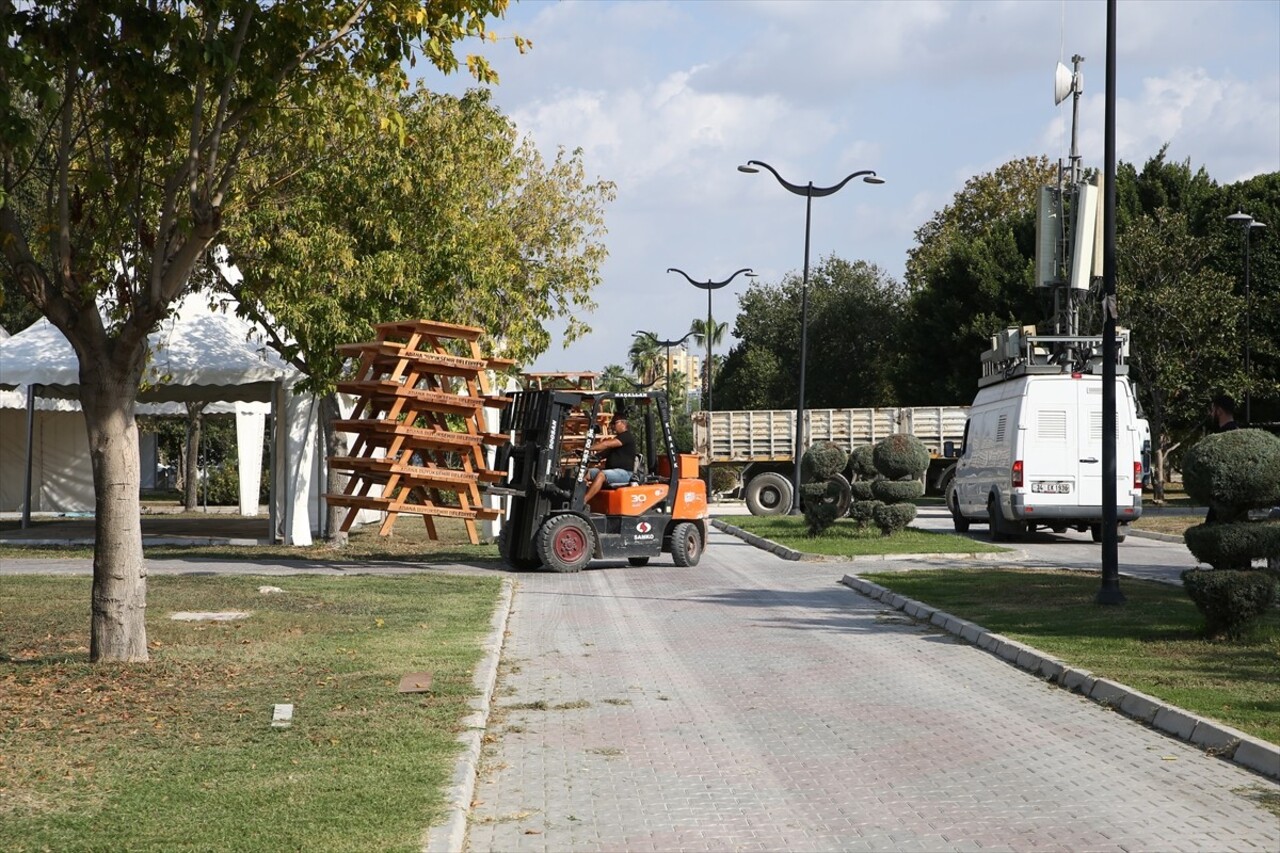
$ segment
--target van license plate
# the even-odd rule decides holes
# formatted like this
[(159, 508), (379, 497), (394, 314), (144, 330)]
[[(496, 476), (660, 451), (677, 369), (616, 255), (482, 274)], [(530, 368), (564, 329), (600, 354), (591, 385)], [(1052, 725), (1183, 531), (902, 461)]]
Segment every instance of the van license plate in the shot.
[(1032, 493), (1061, 494), (1070, 494), (1072, 483), (1068, 481), (1032, 481)]

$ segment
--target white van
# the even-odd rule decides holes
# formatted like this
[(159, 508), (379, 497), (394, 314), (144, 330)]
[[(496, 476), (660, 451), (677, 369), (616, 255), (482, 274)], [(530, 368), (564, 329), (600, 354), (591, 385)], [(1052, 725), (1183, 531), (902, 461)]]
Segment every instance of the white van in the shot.
[[(993, 540), (1002, 540), (1044, 527), (1059, 533), (1071, 528), (1092, 533), (1094, 541), (1101, 541), (1103, 512), (1102, 439), (1102, 376), (1094, 374), (1062, 373), (1054, 375), (1022, 375), (980, 388), (971, 408), (954, 477), (946, 494), (956, 531), (967, 531), (971, 523), (988, 523)], [(1119, 540), (1123, 541), (1128, 523), (1142, 516), (1142, 425), (1128, 379), (1116, 377), (1116, 496)]]

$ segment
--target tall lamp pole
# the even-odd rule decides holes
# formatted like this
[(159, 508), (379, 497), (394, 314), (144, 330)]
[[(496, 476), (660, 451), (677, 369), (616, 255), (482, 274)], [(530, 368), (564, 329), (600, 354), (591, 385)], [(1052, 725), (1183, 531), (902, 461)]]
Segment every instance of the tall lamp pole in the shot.
[(666, 382), (665, 389), (670, 401), (671, 391), (671, 348), (682, 344), (696, 333), (691, 331), (678, 340), (660, 340), (654, 332), (642, 330), (637, 330), (633, 335), (649, 337), (656, 345), (665, 347), (666, 357)]
[(667, 273), (677, 272), (696, 287), (706, 290), (708, 303), (706, 327), (704, 329), (704, 336), (707, 350), (705, 367), (706, 377), (707, 399), (706, 412), (708, 436), (707, 483), (706, 491), (708, 502), (712, 495), (712, 488), (710, 458), (710, 436), (712, 404), (712, 348), (713, 344), (712, 313), (712, 292), (727, 285), (739, 275), (744, 273), (749, 277), (755, 277), (755, 273), (749, 268), (739, 269), (722, 281), (697, 281), (678, 268), (668, 268)]
[(751, 174), (758, 173), (760, 167), (767, 169), (786, 190), (806, 198), (806, 213), (802, 286), (801, 336), (798, 397), (795, 430), (793, 488), (791, 515), (800, 514), (801, 465), (807, 353), (807, 288), (808, 282), (811, 227), (811, 203), (813, 198), (832, 195), (841, 189), (854, 178), (861, 178), (865, 184), (883, 184), (884, 180), (871, 170), (856, 171), (831, 187), (815, 187), (812, 181), (805, 185), (798, 185), (787, 181), (769, 164), (756, 160), (750, 160), (745, 164), (737, 167), (740, 172)]
[(1242, 229), (1244, 245), (1244, 289), (1245, 311), (1244, 362), (1246, 380), (1245, 399), (1245, 426), (1251, 425), (1251, 389), (1252, 383), (1250, 338), (1251, 334), (1250, 277), (1250, 237), (1253, 229), (1266, 228), (1265, 224), (1257, 221), (1250, 215), (1239, 211), (1226, 217), (1227, 221), (1238, 224)]

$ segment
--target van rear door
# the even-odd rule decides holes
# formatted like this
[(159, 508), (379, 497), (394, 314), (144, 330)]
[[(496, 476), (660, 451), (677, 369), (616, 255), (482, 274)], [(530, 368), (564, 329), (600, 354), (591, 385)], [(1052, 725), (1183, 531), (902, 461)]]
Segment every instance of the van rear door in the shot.
[(1027, 502), (1038, 507), (1076, 505), (1079, 486), (1078, 462), (1077, 387), (1080, 383), (1050, 378), (1029, 383), (1027, 426), (1024, 456)]

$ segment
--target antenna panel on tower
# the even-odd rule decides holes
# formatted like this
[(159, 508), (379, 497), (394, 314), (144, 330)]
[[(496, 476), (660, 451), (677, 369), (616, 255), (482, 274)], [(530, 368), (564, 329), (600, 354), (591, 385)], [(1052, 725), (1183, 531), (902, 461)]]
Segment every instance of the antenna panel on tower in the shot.
[(1098, 216), (1098, 189), (1094, 184), (1081, 182), (1076, 188), (1076, 201), (1073, 212), (1072, 254), (1068, 285), (1073, 289), (1087, 290), (1092, 282), (1094, 267), (1094, 255), (1097, 238)]
[(1061, 267), (1062, 223), (1057, 191), (1054, 187), (1042, 186), (1039, 192), (1037, 213), (1035, 266), (1037, 287), (1048, 287), (1059, 286), (1063, 283), (1059, 272)]

